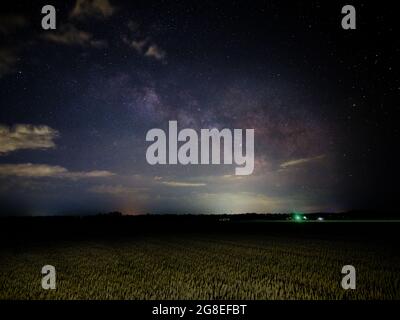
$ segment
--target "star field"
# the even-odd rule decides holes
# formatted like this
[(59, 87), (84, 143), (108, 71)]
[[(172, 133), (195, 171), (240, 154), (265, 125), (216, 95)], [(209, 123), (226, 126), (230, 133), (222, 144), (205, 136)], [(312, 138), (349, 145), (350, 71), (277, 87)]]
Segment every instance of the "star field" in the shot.
[[(190, 4), (186, 1), (136, 2), (105, 0), (78, 0), (69, 2), (52, 2), (57, 10), (57, 30), (42, 30), (40, 9), (46, 2), (8, 4), (0, 14), (0, 196), (3, 214), (56, 214), (93, 213), (118, 210), (127, 214), (154, 213), (215, 213), (321, 211), (331, 212), (358, 209), (394, 208), (397, 195), (396, 178), (398, 174), (398, 98), (400, 91), (397, 62), (400, 49), (393, 10), (388, 4), (377, 10), (373, 4), (354, 3), (357, 13), (357, 30), (341, 29), (341, 5), (319, 1), (288, 3), (263, 1), (252, 4), (239, 1), (216, 4), (213, 0)], [(167, 128), (169, 120), (177, 120), (179, 128), (255, 128), (255, 169), (252, 175), (243, 177), (233, 176), (232, 166), (150, 166), (146, 161), (146, 132), (152, 128)]]

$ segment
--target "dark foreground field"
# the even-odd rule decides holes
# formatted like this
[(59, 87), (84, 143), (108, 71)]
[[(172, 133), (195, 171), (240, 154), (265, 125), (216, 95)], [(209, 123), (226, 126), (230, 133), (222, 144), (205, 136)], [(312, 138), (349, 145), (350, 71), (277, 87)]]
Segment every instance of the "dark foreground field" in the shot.
[[(400, 299), (400, 224), (395, 222), (387, 223), (335, 222), (307, 222), (223, 221), (213, 218), (172, 218), (98, 217), (94, 218), (35, 218), (3, 219), (1, 224), (0, 267), (0, 299), (268, 299)], [(45, 291), (41, 287), (41, 267), (48, 264), (54, 265), (57, 272), (57, 289)], [(357, 272), (357, 290), (344, 290), (341, 286), (341, 267), (348, 264), (353, 265)]]

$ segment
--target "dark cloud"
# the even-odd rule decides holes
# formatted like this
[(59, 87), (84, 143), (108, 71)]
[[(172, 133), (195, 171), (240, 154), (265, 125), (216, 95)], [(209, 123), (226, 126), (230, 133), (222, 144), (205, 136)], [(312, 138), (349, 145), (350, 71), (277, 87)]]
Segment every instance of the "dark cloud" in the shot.
[(46, 32), (42, 35), (44, 39), (48, 40), (48, 41), (64, 45), (88, 46), (96, 48), (102, 48), (107, 46), (107, 42), (103, 40), (94, 39), (93, 35), (89, 32), (77, 29), (76, 27), (71, 24), (62, 25), (57, 31)]
[(15, 70), (14, 68), (18, 60), (18, 57), (15, 49), (8, 48), (6, 47), (2, 47), (4, 48), (0, 48), (0, 78), (3, 76), (13, 72)]
[(73, 9), (71, 12), (70, 16), (75, 18), (94, 17), (98, 17), (105, 18), (109, 17), (115, 13), (116, 7), (112, 6), (109, 0), (77, 0)]
[(29, 25), (28, 20), (23, 16), (21, 15), (11, 14), (9, 15), (1, 15), (0, 18), (0, 32), (4, 35), (9, 35), (16, 32), (17, 31), (26, 27)]

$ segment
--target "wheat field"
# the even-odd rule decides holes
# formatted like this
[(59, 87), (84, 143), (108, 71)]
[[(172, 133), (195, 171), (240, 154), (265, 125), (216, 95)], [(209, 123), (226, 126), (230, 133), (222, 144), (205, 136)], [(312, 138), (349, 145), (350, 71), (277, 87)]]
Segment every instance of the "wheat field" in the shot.
[[(264, 236), (260, 235), (191, 235), (180, 235), (146, 236), (115, 240), (80, 240), (18, 245), (1, 249), (0, 280), (0, 299), (248, 299), (252, 300), (283, 299), (400, 299), (400, 259), (394, 251), (386, 250), (379, 246), (366, 245), (361, 242), (356, 242)], [(57, 275), (57, 290), (42, 290), (40, 268), (47, 264), (55, 265)], [(357, 290), (344, 290), (341, 286), (341, 267), (347, 264), (355, 265), (357, 273)]]

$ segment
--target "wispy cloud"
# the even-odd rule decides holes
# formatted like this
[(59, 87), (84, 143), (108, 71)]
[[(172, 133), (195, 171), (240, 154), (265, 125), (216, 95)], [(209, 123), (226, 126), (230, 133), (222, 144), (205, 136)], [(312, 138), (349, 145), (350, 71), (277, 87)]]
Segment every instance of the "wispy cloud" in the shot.
[(166, 57), (166, 51), (160, 48), (157, 44), (153, 43), (150, 43), (150, 41), (148, 38), (141, 40), (129, 40), (125, 37), (123, 37), (123, 41), (131, 48), (132, 48), (138, 53), (146, 57), (154, 59), (159, 61), (163, 61)]
[(287, 161), (280, 164), (280, 168), (284, 169), (289, 167), (301, 165), (316, 161), (321, 160), (326, 157), (325, 156), (324, 154), (313, 157), (303, 158)]
[(153, 44), (149, 46), (145, 54), (145, 56), (153, 58), (157, 60), (162, 60), (164, 59), (166, 55), (165, 51), (160, 48), (155, 44)]
[(78, 172), (70, 171), (62, 166), (42, 164), (22, 163), (24, 164), (0, 164), (0, 176), (4, 177), (8, 177), (12, 176), (16, 177), (37, 178), (42, 178), (46, 177), (57, 178), (77, 179), (90, 178), (96, 178), (109, 177), (115, 175), (115, 174), (109, 171), (102, 170), (86, 171), (76, 171)]
[(206, 183), (193, 183), (189, 182), (171, 181), (163, 181), (162, 184), (172, 187), (199, 187), (206, 186)]
[(131, 21), (128, 23), (128, 27), (136, 36), (128, 38), (127, 36), (122, 36), (123, 42), (131, 48), (134, 49), (137, 53), (146, 57), (160, 61), (164, 61), (166, 57), (166, 51), (164, 50), (152, 40), (150, 36), (144, 36), (146, 35), (139, 36), (140, 33), (138, 29), (138, 25)]
[(26, 124), (19, 124), (12, 127), (5, 125), (0, 125), (0, 154), (6, 154), (10, 152), (22, 149), (46, 149), (55, 147), (54, 139), (58, 137), (59, 135), (58, 131), (49, 127), (45, 125), (37, 126)]
[(89, 189), (90, 192), (102, 194), (119, 195), (127, 195), (139, 192), (145, 191), (148, 189), (144, 188), (128, 187), (120, 185), (98, 185), (100, 186), (95, 186)]
[(148, 42), (148, 40), (147, 38), (142, 40), (130, 40), (126, 37), (125, 36), (122, 38), (124, 43), (138, 52), (138, 53), (143, 54), (144, 50), (145, 47)]
[(92, 34), (86, 31), (80, 30), (71, 24), (67, 24), (61, 26), (59, 31), (51, 32), (46, 32), (43, 36), (43, 38), (49, 41), (60, 44), (67, 45), (92, 46), (91, 47), (99, 48), (107, 46), (107, 42), (103, 40), (94, 39)]
[(72, 17), (82, 18), (85, 17), (97, 17), (106, 18), (114, 14), (116, 10), (116, 8), (110, 4), (109, 0), (77, 0), (75, 5), (70, 15)]

